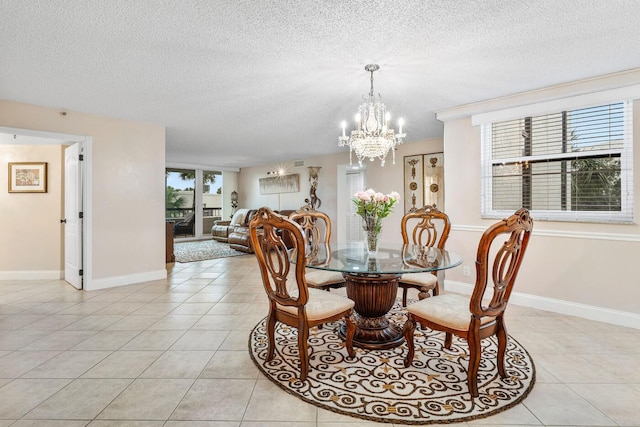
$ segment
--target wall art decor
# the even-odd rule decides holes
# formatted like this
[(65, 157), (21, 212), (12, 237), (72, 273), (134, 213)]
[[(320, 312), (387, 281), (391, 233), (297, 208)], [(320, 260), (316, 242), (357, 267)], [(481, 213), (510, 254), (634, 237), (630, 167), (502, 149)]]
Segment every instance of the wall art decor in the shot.
[(444, 157), (442, 152), (437, 153), (423, 154), (408, 156), (404, 156), (404, 201), (405, 213), (412, 212), (426, 205), (435, 205), (440, 209), (444, 209)]
[(444, 210), (444, 158), (443, 153), (424, 154), (424, 188), (425, 192), (424, 201), (425, 205), (435, 205), (439, 210)]
[(13, 162), (8, 164), (8, 193), (47, 193), (47, 162)]
[(404, 213), (412, 212), (423, 206), (424, 194), (423, 181), (424, 183), (423, 172), (423, 155), (404, 156)]
[(289, 175), (285, 175), (272, 177), (262, 178), (259, 179), (259, 194), (263, 195), (295, 192), (299, 192), (300, 186), (299, 174), (291, 174)]

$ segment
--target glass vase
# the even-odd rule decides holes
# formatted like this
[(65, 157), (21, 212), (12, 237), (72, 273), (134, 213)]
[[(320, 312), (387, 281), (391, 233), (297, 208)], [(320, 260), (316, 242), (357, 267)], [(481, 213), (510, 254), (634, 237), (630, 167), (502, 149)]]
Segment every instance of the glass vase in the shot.
[(380, 223), (380, 219), (374, 216), (368, 216), (363, 218), (363, 228), (365, 232), (365, 236), (366, 240), (365, 242), (368, 254), (371, 256), (375, 256), (377, 254), (381, 227)]
[(365, 230), (366, 238), (366, 244), (368, 255), (372, 256), (376, 255), (378, 250), (379, 237), (379, 233), (375, 230)]

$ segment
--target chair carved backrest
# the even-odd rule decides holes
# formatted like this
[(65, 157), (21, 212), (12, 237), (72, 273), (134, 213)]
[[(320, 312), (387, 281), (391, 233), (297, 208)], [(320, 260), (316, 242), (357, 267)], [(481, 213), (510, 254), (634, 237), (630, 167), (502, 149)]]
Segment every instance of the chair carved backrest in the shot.
[[(476, 317), (491, 316), (497, 316), (505, 310), (518, 272), (527, 248), (533, 225), (533, 221), (528, 210), (521, 208), (512, 215), (493, 225), (486, 230), (480, 240), (478, 247), (476, 263), (476, 281), (470, 304), (471, 314)], [(490, 265), (489, 258), (495, 239), (500, 236), (505, 234), (509, 235), (507, 240), (500, 246), (495, 249), (495, 255)], [(482, 301), (490, 282), (493, 286), (493, 297), (487, 306), (483, 306)]]
[[(290, 214), (288, 218), (299, 224), (307, 240), (308, 246), (306, 256), (312, 259), (316, 259), (322, 246), (328, 247), (331, 235), (331, 221), (328, 215), (322, 212), (314, 210), (308, 206), (305, 206), (300, 209)], [(324, 253), (329, 254), (325, 249)]]
[[(297, 306), (300, 310), (307, 302), (309, 297), (307, 285), (305, 279), (305, 251), (297, 248), (304, 248), (306, 244), (303, 232), (297, 223), (274, 212), (266, 207), (262, 207), (254, 214), (249, 224), (250, 236), (260, 269), (264, 288), (270, 300), (275, 303), (287, 306)], [(292, 237), (294, 245), (293, 254), (296, 260), (295, 265), (291, 265), (287, 248), (281, 236), (285, 233)], [(289, 277), (292, 266), (296, 276)], [(295, 284), (288, 283), (288, 278), (292, 282), (295, 277)], [(292, 297), (291, 293), (294, 291), (298, 291)]]
[(436, 247), (443, 250), (449, 235), (451, 224), (447, 215), (436, 208), (435, 205), (427, 205), (404, 215), (401, 221), (401, 231), (404, 244), (411, 244), (423, 246)]

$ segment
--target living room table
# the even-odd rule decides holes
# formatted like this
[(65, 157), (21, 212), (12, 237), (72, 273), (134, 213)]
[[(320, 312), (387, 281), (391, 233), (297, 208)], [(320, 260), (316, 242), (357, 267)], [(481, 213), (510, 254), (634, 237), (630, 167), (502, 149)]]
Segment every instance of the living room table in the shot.
[[(321, 245), (312, 255), (307, 257), (306, 266), (310, 268), (341, 272), (346, 280), (347, 296), (355, 302), (356, 322), (357, 326), (353, 346), (369, 349), (387, 349), (397, 347), (403, 343), (404, 339), (401, 328), (387, 318), (387, 314), (396, 302), (399, 278), (402, 274), (411, 273), (441, 271), (460, 265), (463, 258), (452, 252), (436, 248), (417, 245), (399, 245), (395, 248), (379, 248), (375, 255), (369, 255), (363, 243), (349, 243), (331, 247)], [(339, 333), (343, 339), (347, 333), (343, 324)]]

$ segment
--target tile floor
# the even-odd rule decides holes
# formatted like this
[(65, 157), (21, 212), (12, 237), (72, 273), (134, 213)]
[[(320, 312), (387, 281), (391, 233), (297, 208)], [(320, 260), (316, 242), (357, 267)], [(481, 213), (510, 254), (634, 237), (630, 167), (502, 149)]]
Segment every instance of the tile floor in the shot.
[[(174, 265), (168, 279), (101, 291), (81, 292), (60, 281), (0, 281), (0, 426), (97, 426), (325, 427), (374, 425), (387, 426), (325, 411), (289, 395), (264, 378), (251, 361), (247, 349), (248, 332), (266, 313), (266, 302), (253, 255)], [(640, 331), (511, 305), (508, 311), (508, 331), (529, 350), (537, 366), (537, 381), (531, 394), (522, 404), (493, 417), (455, 425), (536, 426), (640, 426)]]

